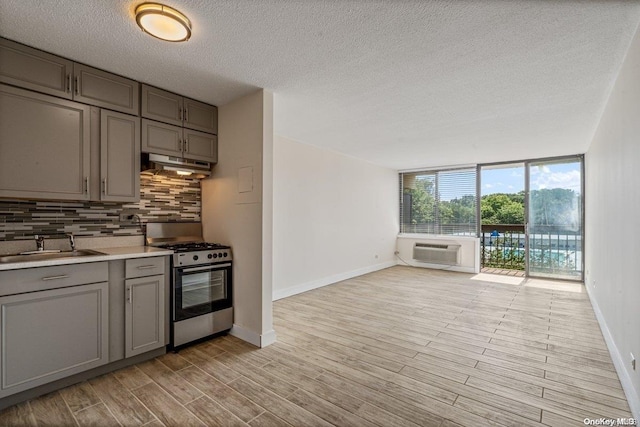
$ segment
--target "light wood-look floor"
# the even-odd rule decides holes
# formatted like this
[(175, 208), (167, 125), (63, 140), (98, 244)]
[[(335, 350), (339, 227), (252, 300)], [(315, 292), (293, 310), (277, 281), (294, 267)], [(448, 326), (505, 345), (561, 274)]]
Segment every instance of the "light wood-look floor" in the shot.
[(583, 426), (583, 419), (630, 417), (629, 409), (586, 294), (581, 285), (538, 282), (517, 285), (491, 280), (497, 276), (460, 274), (397, 266), (275, 302), (274, 322), (279, 342), (261, 350), (230, 336), (218, 338), (51, 394), (0, 412), (0, 425), (102, 425), (189, 426), (193, 425), (254, 426), (463, 426)]

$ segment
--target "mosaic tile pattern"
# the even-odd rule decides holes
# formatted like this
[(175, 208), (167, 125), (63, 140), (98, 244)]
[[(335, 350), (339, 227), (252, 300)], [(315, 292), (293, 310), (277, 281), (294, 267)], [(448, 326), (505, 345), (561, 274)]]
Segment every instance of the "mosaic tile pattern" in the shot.
[(200, 181), (196, 179), (181, 179), (157, 175), (141, 174), (141, 199), (138, 203), (86, 202), (32, 201), (18, 200), (0, 200), (0, 240), (15, 240), (32, 239), (34, 234), (53, 237), (72, 232), (79, 236), (126, 236), (143, 234), (138, 223), (120, 223), (119, 218), (120, 213), (138, 214), (143, 224), (150, 221), (201, 221), (201, 192)]

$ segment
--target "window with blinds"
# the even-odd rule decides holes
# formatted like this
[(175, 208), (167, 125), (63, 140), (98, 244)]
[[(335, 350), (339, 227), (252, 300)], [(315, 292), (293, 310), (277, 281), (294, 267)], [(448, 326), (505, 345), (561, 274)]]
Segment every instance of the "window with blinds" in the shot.
[(459, 169), (400, 173), (400, 233), (414, 233), (475, 236), (477, 231), (477, 198), (476, 181), (477, 177), (476, 169)]

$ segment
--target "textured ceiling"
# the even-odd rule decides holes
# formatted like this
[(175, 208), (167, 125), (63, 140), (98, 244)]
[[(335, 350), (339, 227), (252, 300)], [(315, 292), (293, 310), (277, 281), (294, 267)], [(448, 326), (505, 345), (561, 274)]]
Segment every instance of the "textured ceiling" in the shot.
[(463, 164), (542, 157), (585, 152), (640, 17), (640, 1), (488, 1), (421, 1), (167, 0), (163, 1), (187, 14), (193, 22), (193, 37), (188, 43), (174, 44), (159, 41), (140, 32), (131, 16), (139, 1), (103, 0), (0, 0), (0, 35), (219, 106), (262, 87), (275, 92), (275, 133), (297, 141), (320, 146), (396, 169)]

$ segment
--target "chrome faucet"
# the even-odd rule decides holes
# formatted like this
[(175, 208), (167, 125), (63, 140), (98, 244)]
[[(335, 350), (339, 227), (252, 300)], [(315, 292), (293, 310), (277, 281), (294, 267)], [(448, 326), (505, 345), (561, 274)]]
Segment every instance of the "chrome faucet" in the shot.
[(69, 238), (69, 240), (72, 253), (73, 252), (75, 251), (75, 241), (73, 233), (69, 233), (65, 235)]
[(44, 238), (43, 236), (35, 235), (34, 237), (36, 242), (38, 252), (39, 251), (44, 251)]

